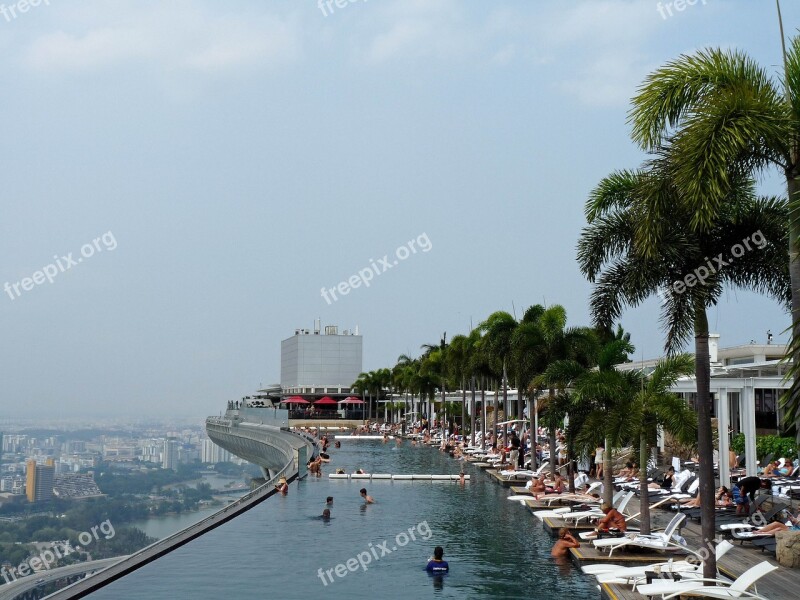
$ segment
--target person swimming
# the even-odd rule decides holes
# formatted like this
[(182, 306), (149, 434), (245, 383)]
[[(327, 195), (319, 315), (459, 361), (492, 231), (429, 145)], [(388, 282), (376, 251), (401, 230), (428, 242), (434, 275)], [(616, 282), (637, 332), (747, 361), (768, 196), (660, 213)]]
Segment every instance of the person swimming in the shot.
[(443, 573), (449, 572), (449, 565), (447, 561), (443, 560), (443, 556), (444, 552), (442, 546), (437, 546), (434, 550), (434, 555), (429, 560), (426, 566), (426, 570), (430, 573), (442, 574)]
[(360, 493), (361, 497), (365, 500), (365, 504), (371, 504), (375, 502), (374, 498), (373, 498), (367, 494), (367, 492), (366, 488), (361, 488)]
[(331, 513), (330, 509), (326, 508), (325, 508), (322, 513), (321, 518), (324, 520), (329, 520), (331, 517)]

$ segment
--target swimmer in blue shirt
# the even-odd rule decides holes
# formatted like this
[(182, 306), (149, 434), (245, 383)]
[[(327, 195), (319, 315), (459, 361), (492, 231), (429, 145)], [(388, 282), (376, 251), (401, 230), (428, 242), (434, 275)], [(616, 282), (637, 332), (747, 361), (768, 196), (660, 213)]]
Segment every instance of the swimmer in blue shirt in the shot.
[(427, 564), (426, 569), (429, 573), (440, 574), (445, 573), (449, 571), (449, 567), (448, 562), (443, 560), (443, 549), (440, 545), (434, 548), (434, 555)]

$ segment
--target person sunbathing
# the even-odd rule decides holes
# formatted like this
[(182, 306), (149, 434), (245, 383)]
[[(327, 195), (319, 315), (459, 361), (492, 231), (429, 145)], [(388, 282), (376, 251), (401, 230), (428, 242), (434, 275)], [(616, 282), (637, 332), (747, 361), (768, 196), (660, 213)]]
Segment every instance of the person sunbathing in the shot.
[(546, 494), (546, 487), (542, 478), (535, 477), (525, 485), (537, 499), (539, 494)]
[(768, 464), (761, 475), (763, 477), (773, 477), (777, 476), (776, 470), (780, 462), (776, 461)]
[(798, 514), (794, 516), (789, 515), (787, 522), (774, 522), (753, 531), (754, 535), (774, 536), (777, 532), (790, 530), (795, 531), (800, 531), (800, 509), (798, 509)]
[(602, 504), (601, 509), (605, 516), (598, 521), (595, 528), (595, 533), (606, 532), (613, 530), (624, 532), (627, 530), (627, 524), (623, 515), (609, 504)]
[(699, 508), (701, 505), (701, 499), (699, 493), (696, 497), (692, 498), (684, 499), (680, 499), (679, 502), (683, 508)]
[(546, 488), (547, 493), (552, 494), (562, 494), (566, 489), (566, 484), (564, 478), (558, 473), (556, 473), (555, 478), (551, 486)]
[(724, 507), (731, 506), (734, 504), (732, 492), (726, 486), (722, 486), (718, 489), (715, 502), (717, 507)]
[(649, 489), (659, 490), (662, 489), (667, 490), (671, 490), (674, 482), (675, 470), (673, 466), (670, 466), (667, 471), (664, 475), (663, 483), (652, 482), (648, 484)]
[(616, 478), (621, 478), (628, 479), (632, 477), (632, 473), (634, 473), (634, 468), (633, 463), (627, 462), (624, 468), (621, 469), (618, 473), (613, 476)]

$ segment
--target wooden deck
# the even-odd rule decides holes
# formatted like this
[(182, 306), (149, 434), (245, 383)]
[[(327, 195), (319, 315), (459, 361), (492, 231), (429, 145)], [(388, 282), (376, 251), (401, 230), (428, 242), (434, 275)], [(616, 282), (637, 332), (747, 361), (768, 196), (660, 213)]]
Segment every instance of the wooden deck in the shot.
[(566, 527), (576, 536), (580, 533), (594, 530), (594, 525), (586, 522), (585, 520), (581, 523), (577, 525), (568, 523), (562, 519), (552, 518), (545, 517), (542, 521), (543, 526), (545, 531), (554, 538), (558, 538), (558, 533), (561, 528)]
[[(717, 563), (720, 573), (731, 580), (735, 579), (749, 568), (763, 561), (778, 565), (773, 557), (746, 543), (741, 545), (733, 539), (735, 546)], [(800, 597), (800, 570), (782, 568), (761, 579), (756, 585), (760, 595), (771, 600), (793, 600)], [(650, 554), (647, 562), (634, 562), (643, 555), (626, 556), (626, 552), (615, 553), (611, 559), (586, 544), (582, 544), (581, 548), (571, 550), (572, 561), (579, 565), (595, 562), (609, 562), (627, 565), (644, 564), (659, 561), (666, 555)], [(601, 598), (609, 600), (642, 600), (643, 596), (626, 586), (602, 584), (601, 589)], [(681, 534), (687, 541), (690, 548), (700, 548), (702, 538), (700, 524), (696, 521), (690, 521), (681, 530)], [(675, 512), (656, 509), (652, 515), (654, 527), (662, 527), (673, 516)], [(638, 512), (638, 501), (634, 498), (629, 506), (633, 512)], [(698, 597), (688, 595), (682, 597)]]
[(521, 479), (507, 479), (501, 475), (498, 470), (492, 469), (488, 469), (484, 471), (498, 483), (503, 486), (509, 488), (513, 486), (518, 486), (520, 483), (526, 481)]
[[(683, 557), (686, 553), (676, 552), (664, 554), (631, 548), (617, 550), (611, 558), (597, 550), (590, 542), (582, 541), (581, 547), (570, 551), (571, 560), (579, 567), (586, 564), (611, 563), (627, 566), (634, 566), (666, 561), (671, 557)], [(781, 568), (761, 580), (757, 585), (758, 594), (771, 600), (793, 600), (800, 597), (800, 570)], [(777, 564), (771, 556), (746, 543), (740, 546), (735, 542), (735, 546), (717, 563), (720, 573), (731, 580), (735, 579), (749, 568), (765, 560)], [(485, 470), (491, 479), (509, 490), (511, 495), (531, 495), (521, 480), (508, 480), (499, 475), (495, 467), (479, 460), (471, 459), (469, 464)], [(641, 600), (645, 597), (625, 586), (602, 584), (599, 593), (600, 597), (607, 600)], [(687, 541), (689, 548), (698, 549), (702, 547), (702, 535), (698, 521), (685, 521), (680, 533)], [(661, 530), (676, 513), (658, 508), (651, 512), (653, 530)], [(558, 530), (567, 524), (562, 520), (546, 518), (542, 523), (544, 530), (556, 538)], [(523, 502), (532, 513), (538, 510), (556, 508), (558, 504), (550, 504), (532, 499)], [(568, 526), (575, 534), (593, 529), (593, 525), (587, 523), (577, 526)], [(630, 514), (639, 512), (639, 500), (633, 497), (626, 512)], [(538, 520), (531, 514), (532, 524), (538, 525)], [(631, 527), (638, 527), (638, 521), (633, 521)]]

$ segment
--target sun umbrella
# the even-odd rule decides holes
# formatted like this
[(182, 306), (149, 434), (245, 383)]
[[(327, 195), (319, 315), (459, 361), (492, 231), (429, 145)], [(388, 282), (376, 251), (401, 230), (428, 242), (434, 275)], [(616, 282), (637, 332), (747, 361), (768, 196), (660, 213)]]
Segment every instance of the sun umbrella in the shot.
[(291, 404), (309, 404), (311, 403), (307, 400), (306, 400), (299, 396), (293, 396), (283, 400), (284, 403)]
[(315, 405), (336, 405), (337, 403), (336, 401), (331, 398), (327, 396), (326, 396), (322, 398), (321, 399), (314, 402)]
[(364, 401), (354, 396), (352, 396), (340, 401), (340, 403), (345, 404), (364, 404)]

